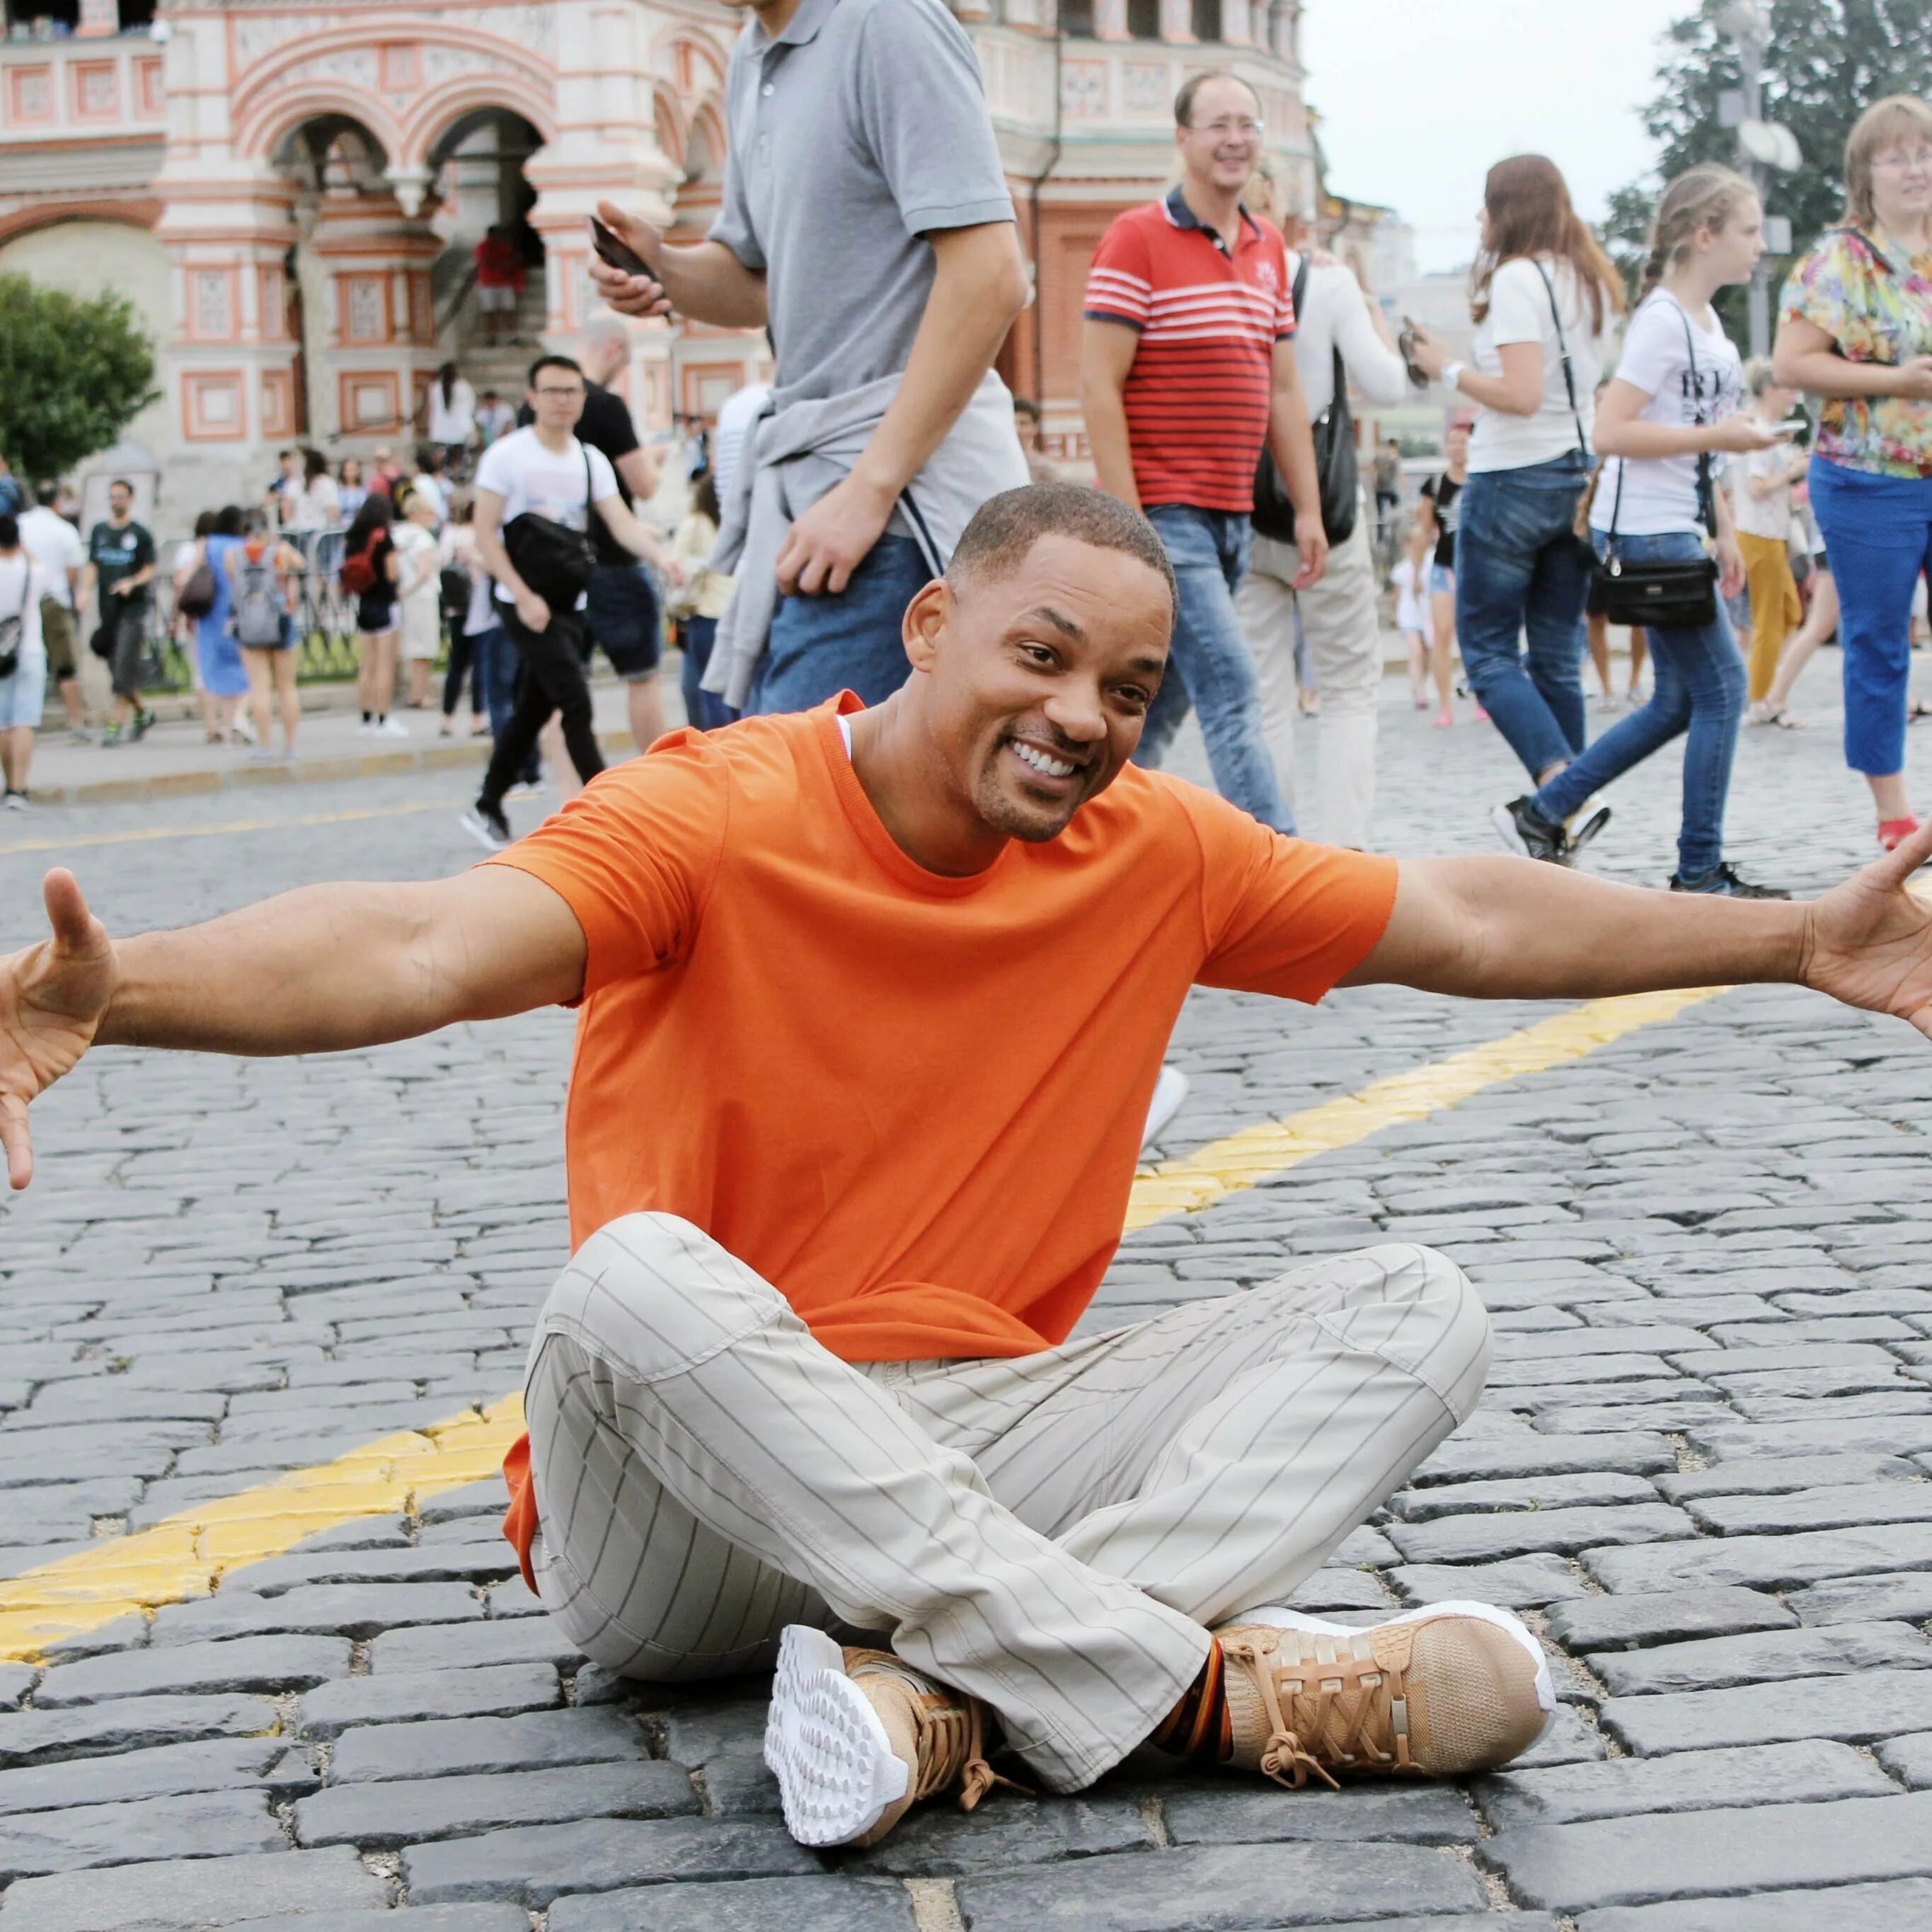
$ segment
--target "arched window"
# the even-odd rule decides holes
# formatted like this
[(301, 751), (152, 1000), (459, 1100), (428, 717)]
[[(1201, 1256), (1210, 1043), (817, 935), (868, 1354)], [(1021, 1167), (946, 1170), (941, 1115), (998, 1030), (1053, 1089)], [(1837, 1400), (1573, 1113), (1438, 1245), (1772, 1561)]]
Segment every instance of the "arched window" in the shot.
[(1157, 40), (1161, 38), (1161, 0), (1127, 0), (1127, 22), (1130, 34), (1135, 39)]
[(1060, 26), (1064, 33), (1070, 38), (1089, 38), (1095, 37), (1094, 0), (1060, 0), (1058, 14)]
[(1219, 42), (1222, 38), (1221, 0), (1190, 0), (1190, 29), (1196, 40), (1206, 42)]

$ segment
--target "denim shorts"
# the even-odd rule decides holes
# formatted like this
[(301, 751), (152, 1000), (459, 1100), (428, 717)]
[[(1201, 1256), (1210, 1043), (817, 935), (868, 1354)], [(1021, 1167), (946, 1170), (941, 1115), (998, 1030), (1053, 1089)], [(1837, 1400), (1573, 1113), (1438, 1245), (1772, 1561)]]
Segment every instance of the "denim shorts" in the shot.
[(47, 684), (47, 658), (44, 648), (22, 651), (14, 675), (0, 683), (0, 730), (20, 727), (39, 728), (41, 720)]
[(1451, 567), (1432, 562), (1429, 566), (1426, 587), (1430, 593), (1453, 594), (1454, 588), (1454, 574)]
[(589, 586), (584, 614), (590, 640), (604, 650), (614, 668), (628, 681), (638, 681), (656, 673), (661, 659), (660, 621), (657, 596), (649, 575), (640, 565), (598, 565)]

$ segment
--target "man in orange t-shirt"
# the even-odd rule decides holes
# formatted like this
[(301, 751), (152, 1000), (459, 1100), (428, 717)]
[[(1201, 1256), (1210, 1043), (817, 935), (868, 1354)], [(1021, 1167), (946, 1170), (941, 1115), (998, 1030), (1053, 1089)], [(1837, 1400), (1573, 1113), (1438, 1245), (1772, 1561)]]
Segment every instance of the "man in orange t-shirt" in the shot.
[[(560, 1627), (592, 1658), (655, 1682), (776, 1668), (766, 1748), (794, 1834), (813, 1845), (873, 1841), (920, 1797), (985, 1795), (994, 1725), (1041, 1784), (1078, 1790), (1144, 1741), (1295, 1783), (1364, 1772), (1460, 1772), (1504, 1762), (1538, 1735), (1555, 1703), (1542, 1653), (1516, 1618), (1484, 1604), (1438, 1604), (1366, 1630), (1324, 1624), (1278, 1605), (1478, 1402), (1490, 1347), (1486, 1316), (1452, 1262), (1402, 1244), (1312, 1261), (1249, 1292), (1069, 1340), (1114, 1250), (1161, 1048), (1190, 985), (1211, 983), (1311, 1002), (1343, 982), (1515, 999), (1752, 980), (1796, 980), (1932, 1029), (1932, 914), (1904, 886), (1932, 853), (1932, 826), (1814, 904), (1757, 903), (1634, 891), (1513, 858), (1393, 862), (1297, 844), (1201, 790), (1127, 764), (1166, 664), (1174, 583), (1156, 536), (1137, 514), (1090, 490), (1044, 484), (992, 499), (904, 618), (910, 679), (891, 699), (673, 735), (485, 866), (440, 883), (313, 887), (189, 930), (112, 941), (64, 872), (46, 882), (52, 938), (0, 962), (0, 1132), (16, 1187), (32, 1175), (25, 1106), (97, 1042), (273, 1054), (364, 1046), (554, 1002), (581, 1003), (566, 1146), (574, 1252), (538, 1317), (506, 1528)], [(827, 1628), (881, 1633), (890, 1648), (843, 1648)]]

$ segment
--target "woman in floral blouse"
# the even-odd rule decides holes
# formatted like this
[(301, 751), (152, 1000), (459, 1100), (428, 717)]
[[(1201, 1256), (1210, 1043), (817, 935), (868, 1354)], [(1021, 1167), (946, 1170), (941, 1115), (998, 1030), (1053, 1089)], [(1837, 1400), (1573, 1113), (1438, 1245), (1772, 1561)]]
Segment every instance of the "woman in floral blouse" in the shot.
[(1846, 226), (1829, 232), (1795, 268), (1785, 286), (1774, 358), (1776, 380), (1824, 399), (1808, 480), (1810, 504), (1825, 539), (1840, 596), (1846, 763), (1867, 777), (1876, 804), (1880, 844), (1888, 850), (1917, 829), (1904, 777), (1912, 590), (1921, 571), (1932, 566), (1932, 107), (1914, 96), (1894, 95), (1860, 116), (1846, 144)]

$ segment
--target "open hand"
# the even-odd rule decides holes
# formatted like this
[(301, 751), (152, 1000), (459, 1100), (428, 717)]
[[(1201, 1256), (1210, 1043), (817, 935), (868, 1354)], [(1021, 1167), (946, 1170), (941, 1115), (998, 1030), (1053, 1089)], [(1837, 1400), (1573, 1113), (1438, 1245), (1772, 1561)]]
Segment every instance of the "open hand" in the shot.
[(92, 1044), (113, 992), (116, 977), (115, 949), (105, 929), (92, 915), (72, 873), (56, 868), (44, 878), (43, 894), (52, 937), (0, 959), (0, 1145), (4, 1148), (10, 1185), (17, 1191), (29, 1184), (34, 1166), (26, 1114), (28, 1104), (74, 1066)]
[(891, 516), (897, 494), (884, 495), (855, 472), (849, 475), (794, 520), (776, 560), (776, 574), (779, 589), (788, 596), (843, 592), (854, 573), (883, 533)]
[(1850, 1005), (1899, 1017), (1932, 1038), (1932, 905), (1907, 889), (1911, 874), (1932, 858), (1932, 820), (1890, 852), (1860, 870), (1808, 907), (1801, 982)]
[[(619, 313), (638, 318), (669, 316), (672, 308), (662, 284), (652, 276), (628, 274), (609, 265), (593, 252), (588, 263), (590, 278), (608, 304)], [(659, 262), (664, 243), (662, 234), (655, 226), (627, 214), (608, 201), (599, 201), (597, 217), (618, 238), (649, 263)]]

